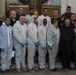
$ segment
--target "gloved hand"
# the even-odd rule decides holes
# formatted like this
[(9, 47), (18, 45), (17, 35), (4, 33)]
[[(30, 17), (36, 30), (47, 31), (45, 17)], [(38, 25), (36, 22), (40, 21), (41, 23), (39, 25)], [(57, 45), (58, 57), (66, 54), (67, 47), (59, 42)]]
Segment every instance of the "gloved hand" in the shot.
[(21, 44), (24, 48), (25, 43), (23, 42)]
[(38, 47), (39, 43), (38, 41), (36, 42), (35, 43), (36, 47)]
[(26, 40), (25, 44), (28, 45), (28, 40)]
[(53, 46), (51, 45), (49, 47), (51, 50)]
[(45, 50), (46, 48), (46, 46), (42, 45), (42, 49)]
[(5, 49), (6, 48), (1, 48), (1, 52), (2, 50), (4, 53)]

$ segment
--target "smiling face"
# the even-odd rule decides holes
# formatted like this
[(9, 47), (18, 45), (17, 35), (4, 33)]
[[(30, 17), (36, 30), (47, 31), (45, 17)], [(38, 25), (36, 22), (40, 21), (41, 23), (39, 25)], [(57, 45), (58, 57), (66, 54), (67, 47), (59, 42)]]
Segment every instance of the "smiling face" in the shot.
[(58, 11), (54, 11), (54, 15), (53, 13), (54, 17), (58, 17)]
[(10, 25), (10, 18), (6, 18), (5, 21), (6, 25)]
[(33, 19), (34, 23), (38, 22), (37, 21), (37, 18), (36, 17)]
[(16, 12), (15, 11), (11, 11), (11, 18), (15, 19), (16, 17)]
[(76, 19), (76, 15), (74, 14), (71, 15), (71, 20), (74, 21)]
[(19, 8), (19, 13), (22, 14), (23, 14), (24, 10), (23, 8)]
[(58, 27), (58, 21), (55, 21), (54, 25), (53, 23), (54, 27)]
[(68, 13), (72, 12), (71, 11), (71, 7), (69, 6), (67, 6), (66, 11)]
[(46, 16), (48, 15), (48, 9), (44, 9), (43, 11), (43, 15)]
[(70, 25), (70, 19), (66, 19), (65, 22), (64, 22), (66, 27), (69, 27)]
[(34, 15), (34, 9), (33, 8), (29, 10), (29, 13), (30, 15)]
[(55, 18), (53, 21), (53, 23), (54, 27), (58, 27), (58, 22)]
[(23, 24), (25, 23), (25, 17), (24, 16), (20, 16), (19, 21), (22, 25)]

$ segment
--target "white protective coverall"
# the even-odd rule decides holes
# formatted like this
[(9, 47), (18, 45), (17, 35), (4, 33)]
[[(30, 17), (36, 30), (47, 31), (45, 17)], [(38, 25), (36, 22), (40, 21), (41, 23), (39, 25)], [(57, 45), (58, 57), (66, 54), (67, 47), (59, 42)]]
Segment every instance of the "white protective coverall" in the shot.
[[(52, 24), (51, 29), (50, 27), (47, 31), (47, 44), (49, 56), (49, 64), (50, 68), (49, 66), (50, 70), (55, 69), (55, 63), (56, 57), (58, 50), (59, 43), (60, 35), (60, 31), (58, 27), (56, 29)], [(51, 50), (50, 48), (49, 45), (50, 46), (52, 46)]]
[(17, 56), (15, 56), (16, 62), (16, 67), (17, 69), (24, 68), (26, 67), (25, 62), (26, 49), (26, 45), (25, 43), (24, 48), (21, 44), (22, 42), (26, 43), (27, 37), (27, 26), (24, 22), (23, 26), (18, 20), (14, 25), (13, 27), (13, 31), (14, 41), (15, 55)]
[(11, 65), (12, 54), (13, 42), (12, 31), (12, 27), (9, 25), (8, 27), (3, 21), (1, 28), (1, 36), (0, 34), (1, 40), (1, 48), (4, 48), (6, 50), (2, 51), (1, 52), (1, 67), (2, 71), (9, 70)]
[(40, 15), (37, 20), (38, 22), (38, 26), (44, 25), (43, 24), (43, 19), (47, 19), (47, 26), (46, 24), (47, 30), (51, 25), (51, 18), (48, 16)]
[(39, 44), (38, 51), (39, 55), (38, 59), (39, 63), (39, 68), (41, 69), (45, 69), (46, 68), (45, 65), (45, 58), (47, 50), (45, 47), (45, 49), (42, 49), (42, 46), (45, 46), (46, 47), (46, 26), (42, 25), (38, 27), (38, 36)]
[[(36, 52), (36, 48), (35, 44), (38, 40), (37, 37), (37, 28), (36, 24), (32, 21), (28, 26), (28, 44), (29, 42), (28, 47), (28, 69), (30, 69), (30, 70), (34, 68), (35, 67), (34, 62), (34, 57)], [(33, 20), (35, 20), (33, 19), (37, 16), (33, 15), (35, 16), (32, 16)]]

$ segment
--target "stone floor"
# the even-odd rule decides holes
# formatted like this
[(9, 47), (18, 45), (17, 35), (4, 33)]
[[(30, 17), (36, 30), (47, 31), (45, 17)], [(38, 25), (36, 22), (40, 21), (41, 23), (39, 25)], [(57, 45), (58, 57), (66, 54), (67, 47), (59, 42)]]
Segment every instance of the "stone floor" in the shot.
[(52, 72), (49, 70), (48, 69), (45, 71), (38, 70), (34, 72), (29, 72), (17, 73), (14, 68), (16, 67), (12, 66), (12, 68), (10, 72), (6, 73), (1, 73), (0, 71), (0, 75), (76, 75), (76, 71), (74, 70), (69, 70), (67, 69), (64, 71), (61, 70), (61, 64), (59, 63), (57, 64), (56, 65), (57, 69), (58, 68), (57, 72)]

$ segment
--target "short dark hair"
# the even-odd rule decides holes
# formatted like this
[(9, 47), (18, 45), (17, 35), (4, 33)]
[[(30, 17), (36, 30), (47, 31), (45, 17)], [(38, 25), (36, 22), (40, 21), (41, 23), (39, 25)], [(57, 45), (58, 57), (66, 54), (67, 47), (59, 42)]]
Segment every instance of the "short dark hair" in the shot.
[(57, 19), (53, 19), (52, 24), (55, 24), (53, 23), (58, 22), (58, 20)]
[(22, 16), (25, 17), (24, 15), (20, 15), (19, 18)]
[(43, 8), (43, 12), (45, 10), (48, 10), (48, 8)]
[(64, 21), (64, 23), (67, 19), (71, 21), (71, 19), (69, 18), (65, 18)]
[(29, 8), (29, 11), (33, 9), (35, 8)]
[(4, 20), (8, 19), (6, 18), (11, 19), (9, 17), (5, 17)]
[(67, 6), (67, 8), (71, 8), (71, 6)]
[(76, 15), (75, 13), (72, 13), (71, 16), (74, 15)]

